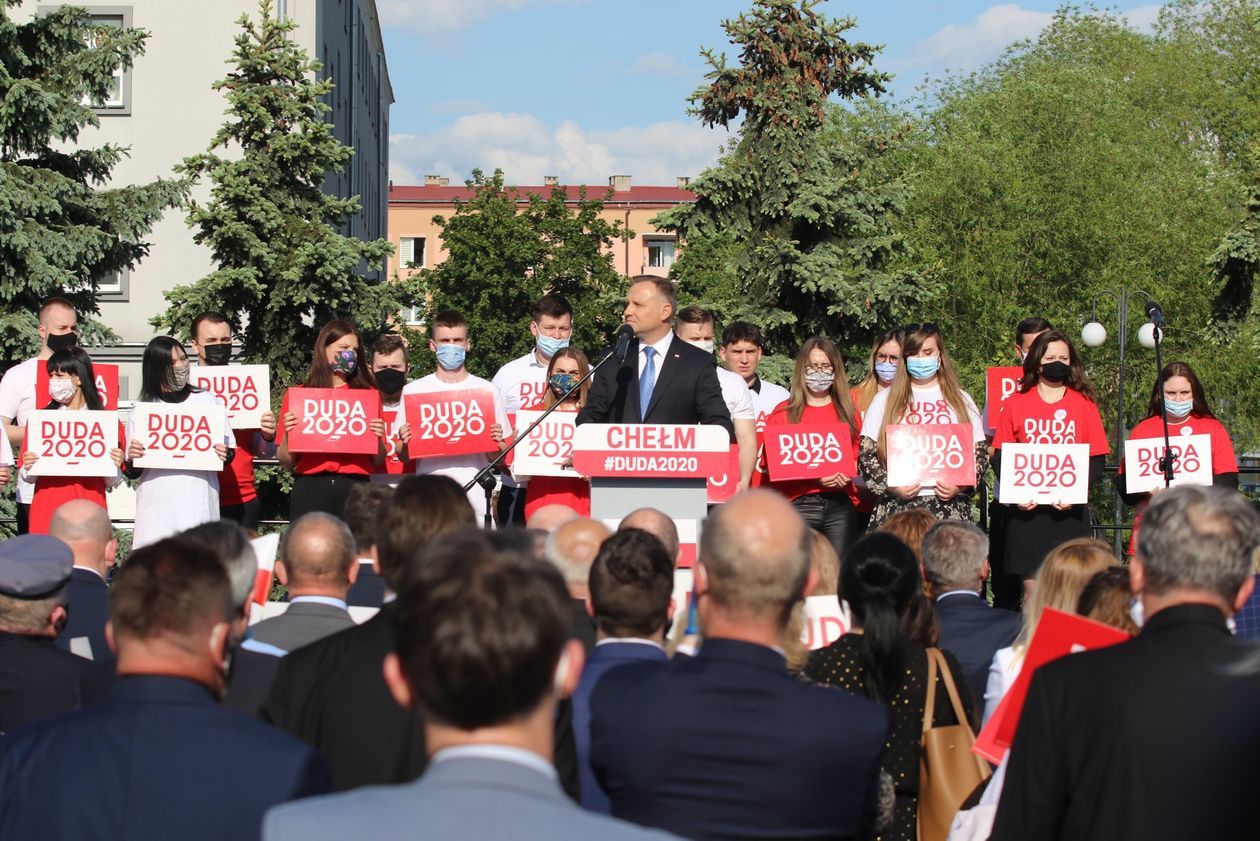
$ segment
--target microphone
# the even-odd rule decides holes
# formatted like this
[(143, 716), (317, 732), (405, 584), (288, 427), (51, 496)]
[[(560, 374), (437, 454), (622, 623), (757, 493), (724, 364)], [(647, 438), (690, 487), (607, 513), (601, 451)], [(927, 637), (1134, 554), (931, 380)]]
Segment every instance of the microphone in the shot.
[(1150, 322), (1158, 326), (1163, 326), (1165, 322), (1163, 313), (1159, 305), (1152, 300), (1148, 300), (1145, 306), (1145, 312), (1147, 317)]
[(617, 334), (617, 341), (615, 351), (615, 355), (619, 361), (624, 361), (627, 353), (630, 341), (634, 338), (635, 334), (634, 329), (628, 324), (623, 323)]

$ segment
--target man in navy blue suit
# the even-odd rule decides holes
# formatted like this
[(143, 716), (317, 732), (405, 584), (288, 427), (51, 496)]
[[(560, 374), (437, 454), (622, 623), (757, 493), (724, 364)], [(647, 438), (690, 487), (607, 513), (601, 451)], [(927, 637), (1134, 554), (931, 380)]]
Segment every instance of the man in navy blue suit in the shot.
[(793, 506), (776, 493), (757, 489), (737, 496), (708, 518), (701, 539), (694, 586), (704, 641), (696, 657), (661, 663), (628, 664), (605, 673), (591, 695), (591, 762), (596, 776), (610, 799), (614, 816), (690, 838), (867, 838), (872, 836), (877, 807), (879, 767), (889, 726), (889, 714), (879, 705), (834, 688), (809, 685), (788, 674), (781, 645), (792, 608), (810, 588), (810, 532)]
[(596, 780), (590, 766), (590, 696), (598, 681), (611, 669), (626, 664), (646, 661), (664, 663), (667, 659), (663, 646), (666, 622), (672, 611), (674, 561), (659, 539), (644, 530), (627, 527), (604, 540), (590, 569), (587, 605), (596, 622), (596, 640), (573, 696), (573, 727), (580, 774), (580, 794), (582, 806), (591, 811), (610, 813), (609, 799)]
[(196, 841), (247, 841), (260, 838), (263, 813), (275, 804), (328, 790), (328, 773), (317, 751), (271, 727), (216, 705), (223, 688), (233, 608), (228, 576), (220, 560), (206, 548), (170, 538), (134, 552), (111, 588), (110, 631), (117, 648), (119, 678), (112, 692), (99, 704), (27, 725), (0, 738), (0, 838), (112, 838)]
[(105, 627), (108, 621), (108, 574), (115, 561), (117, 546), (109, 516), (105, 509), (90, 500), (70, 500), (57, 508), (50, 521), (49, 534), (69, 546), (74, 556), (71, 579), (67, 587), (67, 622), (56, 640), (58, 647), (99, 663), (112, 663), (114, 656), (105, 639)]
[(990, 607), (980, 594), (989, 573), (988, 552), (989, 538), (975, 525), (958, 521), (943, 521), (932, 527), (926, 534), (921, 545), (921, 556), (927, 579), (932, 585), (941, 628), (940, 645), (958, 658), (977, 701), (983, 705), (989, 669), (997, 650), (1012, 645), (1022, 626), (1021, 616), (1013, 611)]

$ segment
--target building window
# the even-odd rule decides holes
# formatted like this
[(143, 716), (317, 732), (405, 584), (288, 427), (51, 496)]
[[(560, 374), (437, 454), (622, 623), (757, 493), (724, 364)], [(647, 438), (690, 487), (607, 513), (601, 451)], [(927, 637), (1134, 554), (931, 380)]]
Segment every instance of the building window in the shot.
[(399, 250), (400, 260), (400, 269), (425, 268), (425, 237), (401, 237)]
[(423, 313), (424, 305), (417, 305), (412, 307), (403, 309), (401, 315), (403, 322), (408, 326), (420, 326), (424, 324)]
[(646, 251), (646, 268), (668, 269), (673, 265), (675, 254), (675, 241), (671, 239), (646, 239), (645, 243)]
[(129, 301), (129, 269), (125, 268), (106, 274), (97, 280), (96, 287), (97, 296), (99, 300), (124, 302)]
[[(90, 7), (88, 11), (92, 29), (89, 35), (89, 46), (95, 49), (107, 38), (109, 29), (131, 29), (131, 7)], [(120, 66), (115, 69), (111, 83), (103, 100), (92, 105), (99, 114), (125, 115), (131, 113), (131, 69)]]

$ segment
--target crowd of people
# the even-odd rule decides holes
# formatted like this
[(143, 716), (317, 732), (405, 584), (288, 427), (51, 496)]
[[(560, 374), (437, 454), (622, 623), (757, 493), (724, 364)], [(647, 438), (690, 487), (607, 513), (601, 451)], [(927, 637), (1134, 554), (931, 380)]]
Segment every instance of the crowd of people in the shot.
[[(1167, 416), (1174, 435), (1211, 435), (1213, 486), (1186, 486), (1124, 494), (1142, 513), (1126, 560), (1092, 537), (1087, 505), (997, 505), (989, 534), (974, 524), (983, 476), (1011, 443), (1087, 444), (1092, 479), (1110, 450), (1082, 361), (1069, 338), (1039, 318), (1020, 323), (1014, 339), (1024, 372), (1010, 400), (983, 408), (961, 387), (939, 326), (915, 323), (881, 334), (855, 387), (836, 343), (819, 336), (801, 346), (786, 389), (761, 380), (762, 333), (751, 323), (728, 324), (716, 349), (713, 316), (696, 306), (678, 312), (668, 281), (633, 278), (624, 317), (635, 338), (588, 380), (594, 358), (569, 345), (574, 313), (560, 296), (544, 296), (530, 318), (535, 347), (487, 381), (468, 372), (469, 326), (458, 312), (442, 312), (428, 328), (437, 370), (410, 382), (406, 343), (389, 333), (365, 347), (354, 324), (337, 319), (322, 326), (302, 388), (363, 390), (379, 396), (380, 413), (367, 421), (377, 452), (311, 451), (290, 443), (300, 410), (288, 393), (250, 429), (226, 424), (211, 446), (222, 470), (137, 467), (145, 448), (126, 420), (110, 453), (117, 477), (40, 476), (23, 427), (34, 409), (102, 410), (91, 359), (76, 343), (74, 308), (55, 298), (40, 310), (41, 352), (0, 382), (0, 470), (16, 474), (22, 534), (0, 543), (0, 838), (318, 839), (347, 837), (532, 838), (1175, 839), (1246, 834), (1248, 761), (1259, 747), (1260, 649), (1241, 635), (1260, 563), (1260, 514), (1238, 492), (1234, 453), (1191, 368), (1171, 362), (1151, 395), (1150, 418)], [(581, 423), (711, 424), (729, 433), (737, 493), (708, 511), (685, 592), (676, 586), (685, 551), (675, 520), (651, 501), (616, 521), (592, 519), (590, 484), (581, 475), (503, 475), (493, 498), (471, 480), (520, 433), (519, 412), (554, 408)], [(145, 348), (139, 402), (214, 406), (214, 395), (193, 385), (190, 368), (230, 363), (230, 320), (207, 312), (190, 324), (190, 348), (164, 335)], [(412, 428), (407, 395), (488, 390), (494, 451), (432, 456)], [(889, 428), (910, 424), (966, 429), (975, 480), (889, 485)], [(758, 436), (794, 424), (833, 429), (854, 455), (851, 472), (775, 481)], [(273, 457), (294, 474), (291, 513), (271, 572), (255, 553), (260, 516), (252, 459)], [(1041, 663), (1038, 629), (1081, 616), (1126, 642)], [(137, 483), (133, 548), (122, 564), (104, 495), (124, 477)], [(846, 619), (843, 636), (803, 646), (806, 598), (832, 599)], [(969, 752), (976, 735), (1017, 709), (1013, 741), (989, 762)], [(272, 573), (286, 591), (283, 603), (266, 601)], [(1144, 419), (1133, 437), (1163, 437)], [(935, 747), (954, 735), (952, 763)], [(49, 394), (35, 397), (41, 365)]]

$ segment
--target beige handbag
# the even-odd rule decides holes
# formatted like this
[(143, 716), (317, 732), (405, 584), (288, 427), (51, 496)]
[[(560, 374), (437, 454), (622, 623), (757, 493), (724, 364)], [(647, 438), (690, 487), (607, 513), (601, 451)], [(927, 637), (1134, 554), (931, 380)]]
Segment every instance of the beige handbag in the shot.
[[(950, 670), (940, 650), (934, 647), (927, 649), (928, 663), (927, 687), (920, 756), (920, 782), (918, 800), (918, 841), (946, 841), (954, 817), (969, 795), (992, 774), (990, 767), (984, 759), (972, 752), (974, 736), (965, 714)], [(936, 675), (938, 668), (945, 684), (958, 724), (933, 728), (932, 722), (935, 703)]]

